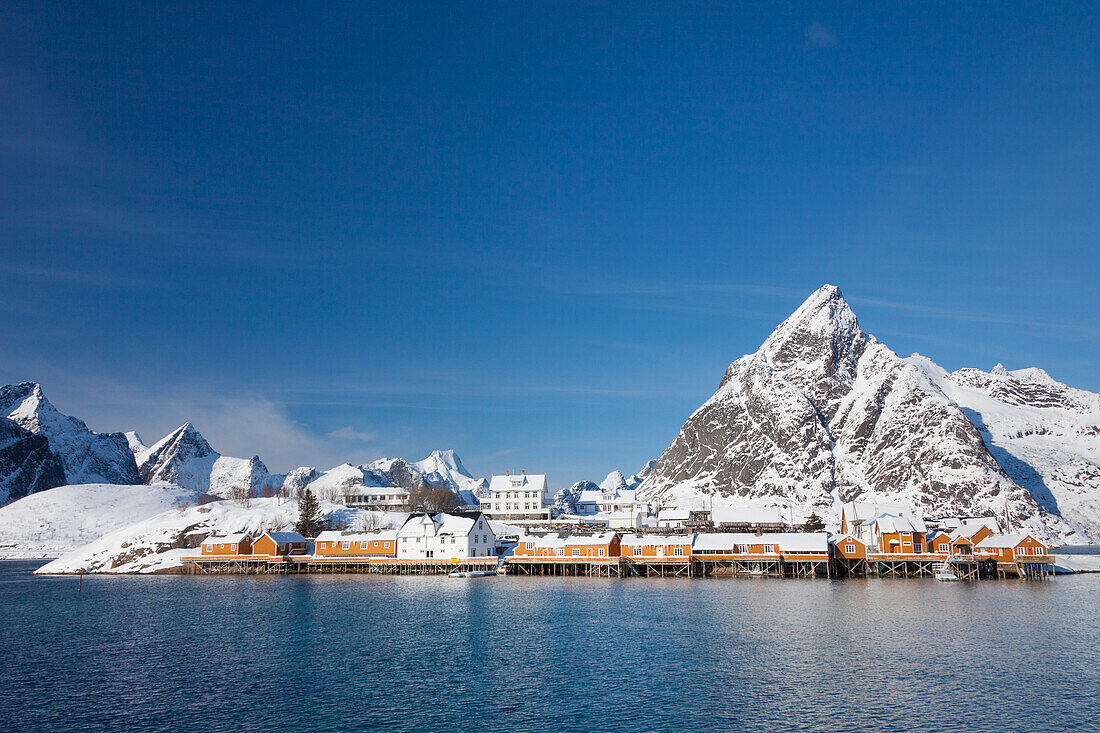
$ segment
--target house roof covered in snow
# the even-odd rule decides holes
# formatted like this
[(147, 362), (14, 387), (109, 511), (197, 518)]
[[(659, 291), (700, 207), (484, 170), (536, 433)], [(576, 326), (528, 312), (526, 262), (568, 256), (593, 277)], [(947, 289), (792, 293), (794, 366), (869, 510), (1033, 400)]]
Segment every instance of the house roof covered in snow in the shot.
[(978, 543), (975, 547), (987, 549), (998, 549), (1015, 548), (1024, 541), (1028, 537), (1035, 539), (1031, 533), (1025, 532), (1013, 532), (1015, 533), (997, 534), (991, 535)]
[(611, 543), (617, 534), (613, 532), (602, 532), (595, 534), (582, 534), (568, 535), (565, 539), (566, 544), (575, 545), (588, 545), (603, 546)]
[(320, 533), (315, 539), (320, 542), (341, 542), (345, 541), (350, 542), (365, 542), (383, 540), (391, 540), (396, 538), (397, 531), (393, 529), (381, 529), (383, 530), (365, 531), (343, 531), (331, 530)]
[(306, 540), (300, 533), (292, 531), (281, 531), (277, 532), (268, 532), (264, 534), (278, 544), (301, 543), (305, 543)]
[(883, 514), (874, 518), (872, 522), (877, 528), (880, 533), (914, 533), (927, 534), (927, 527), (922, 519), (914, 516), (898, 516), (891, 514)]
[(247, 533), (238, 533), (221, 536), (209, 536), (201, 545), (230, 544), (238, 544), (245, 540), (251, 540), (251, 536)]
[(490, 492), (517, 490), (532, 490), (545, 492), (547, 488), (547, 482), (545, 474), (522, 474), (510, 475), (492, 475), (489, 487)]
[(671, 535), (648, 535), (626, 534), (620, 544), (630, 546), (653, 546), (692, 545), (696, 536), (691, 534)]

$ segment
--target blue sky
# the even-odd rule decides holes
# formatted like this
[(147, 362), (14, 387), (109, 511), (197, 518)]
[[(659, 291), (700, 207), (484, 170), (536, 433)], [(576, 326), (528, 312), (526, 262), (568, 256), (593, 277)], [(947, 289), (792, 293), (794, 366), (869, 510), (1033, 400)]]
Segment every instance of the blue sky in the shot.
[(41, 380), (54, 403), (100, 430), (138, 429), (150, 442), (188, 418), (225, 454), (260, 454), (273, 470), (395, 455), (418, 459), (434, 448), (455, 447), (473, 472), (546, 471), (554, 485), (635, 469), (665, 448), (689, 413), (714, 391), (728, 362), (755, 348), (815, 287), (839, 284), (866, 328), (903, 355), (919, 350), (947, 368), (1040, 365), (1061, 381), (1099, 391), (1100, 9), (1095, 4), (975, 3), (932, 10), (929, 5), (518, 3), (336, 5), (249, 3), (167, 6), (39, 3), (0, 5), (0, 381)]

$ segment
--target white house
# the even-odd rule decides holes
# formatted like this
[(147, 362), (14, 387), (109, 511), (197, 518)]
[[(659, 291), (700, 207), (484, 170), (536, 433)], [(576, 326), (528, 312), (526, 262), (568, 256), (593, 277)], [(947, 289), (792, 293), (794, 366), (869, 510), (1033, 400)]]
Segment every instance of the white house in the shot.
[(396, 533), (397, 540), (396, 557), (400, 559), (441, 559), (448, 560), (495, 556), (496, 537), (486, 517), (479, 512), (464, 513), (412, 514)]
[(408, 504), (409, 492), (399, 487), (384, 487), (356, 486), (347, 493), (338, 496), (337, 500), (342, 501), (347, 507), (366, 509), (377, 511), (404, 511)]
[(550, 520), (550, 510), (547, 504), (548, 487), (545, 474), (522, 474), (516, 475), (493, 475), (488, 488), (488, 498), (482, 501), (482, 511), (489, 519), (506, 520)]

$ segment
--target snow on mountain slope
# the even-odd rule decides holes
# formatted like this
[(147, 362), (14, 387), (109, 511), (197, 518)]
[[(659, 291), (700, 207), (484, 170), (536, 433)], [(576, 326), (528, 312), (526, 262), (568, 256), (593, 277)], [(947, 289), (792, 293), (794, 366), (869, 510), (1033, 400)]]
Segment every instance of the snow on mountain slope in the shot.
[(138, 467), (145, 484), (170, 483), (227, 498), (247, 493), (258, 497), (266, 487), (281, 485), (281, 477), (273, 477), (257, 456), (247, 459), (223, 456), (216, 452), (190, 423), (186, 423), (138, 455)]
[(612, 470), (607, 476), (598, 486), (602, 491), (615, 492), (628, 489), (629, 487), (625, 478), (621, 471), (617, 470)]
[(0, 505), (35, 492), (63, 485), (66, 480), (61, 460), (50, 451), (48, 440), (45, 436), (29, 432), (12, 420), (0, 416)]
[(170, 485), (147, 486), (143, 485), (83, 484), (62, 486), (34, 493), (0, 508), (0, 558), (35, 557), (56, 557), (127, 525), (198, 499), (199, 492)]
[(144, 443), (139, 435), (136, 431), (126, 431), (124, 434), (127, 440), (129, 448), (134, 455), (136, 460), (139, 455), (147, 451), (148, 447)]
[(1014, 482), (1028, 490), (1044, 511), (1060, 517), (1094, 539), (1100, 538), (1100, 394), (1073, 388), (1054, 380), (1043, 370), (1034, 368), (1009, 371), (999, 364), (989, 372), (971, 368), (961, 369), (950, 374), (926, 357), (914, 353), (906, 361), (921, 370), (963, 409), (1005, 471)]
[(465, 503), (478, 503), (465, 500), (480, 498), (487, 495), (488, 482), (485, 478), (474, 478), (465, 467), (454, 450), (439, 451), (435, 450), (426, 458), (413, 464), (414, 466), (429, 483), (441, 484), (464, 497)]
[[(70, 552), (37, 570), (38, 574), (89, 572), (112, 573), (150, 573), (178, 569), (182, 564), (182, 557), (195, 554), (202, 541), (212, 534), (247, 532), (255, 536), (265, 531), (291, 529), (299, 516), (297, 499), (284, 500), (268, 498), (251, 500), (248, 507), (233, 501), (221, 501), (196, 507), (173, 509), (139, 521), (105, 535), (94, 541)], [(352, 527), (373, 526), (377, 527), (394, 526), (405, 519), (405, 514), (378, 513), (351, 509), (328, 502), (321, 502), (321, 511), (331, 523)]]
[(70, 484), (100, 483), (135, 484), (141, 482), (134, 457), (129, 448), (126, 438), (120, 433), (95, 433), (81, 420), (61, 413), (46, 399), (40, 385), (26, 381), (20, 384), (0, 387), (0, 416), (5, 415), (29, 432), (42, 435), (48, 439), (50, 451), (60, 459), (65, 473), (65, 481)]
[(827, 284), (814, 293), (770, 335), (758, 350), (731, 363), (716, 393), (691, 415), (641, 487), (642, 497), (662, 504), (687, 505), (703, 496), (715, 494), (760, 506), (785, 504), (805, 514), (810, 510), (835, 519), (841, 502), (855, 499), (907, 503), (927, 516), (974, 515), (1008, 509), (1013, 520), (1050, 539), (1074, 538), (1075, 530), (1059, 517), (1045, 513), (1029, 492), (1016, 485), (991, 453), (965, 412), (946, 394), (939, 383), (864, 332), (838, 288)]

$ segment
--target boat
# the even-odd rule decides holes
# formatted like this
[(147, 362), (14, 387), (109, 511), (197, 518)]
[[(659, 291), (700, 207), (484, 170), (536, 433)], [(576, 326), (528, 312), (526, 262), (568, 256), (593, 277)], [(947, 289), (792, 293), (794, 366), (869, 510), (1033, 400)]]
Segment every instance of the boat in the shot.
[(469, 578), (488, 577), (497, 575), (496, 571), (456, 571), (448, 574), (448, 577), (453, 578)]
[(956, 582), (959, 580), (958, 576), (954, 573), (951, 567), (951, 559), (949, 558), (942, 562), (936, 572), (935, 577), (938, 581), (949, 582)]

